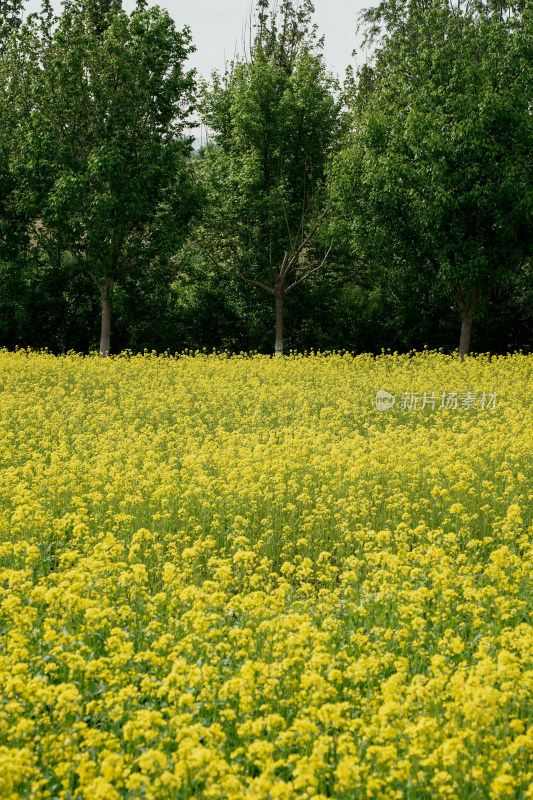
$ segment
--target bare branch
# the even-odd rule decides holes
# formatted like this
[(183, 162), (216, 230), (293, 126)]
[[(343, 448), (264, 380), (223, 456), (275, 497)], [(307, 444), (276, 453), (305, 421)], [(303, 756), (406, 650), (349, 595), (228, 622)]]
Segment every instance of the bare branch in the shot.
[[(282, 194), (280, 193), (282, 204), (284, 217), (287, 229), (287, 232), (289, 240), (289, 248), (292, 249), (293, 245), (290, 227), (287, 215), (286, 210), (285, 202)], [(303, 223), (303, 215), (302, 213), (302, 225)]]
[(228, 274), (235, 276), (246, 282), (256, 286), (262, 288), (272, 294), (274, 294), (274, 290), (270, 287), (262, 282), (252, 279), (248, 278), (240, 273), (235, 271), (228, 270), (221, 266), (220, 269)]
[(287, 263), (284, 258), (284, 266), (280, 272), (280, 277), (284, 280), (301, 253), (316, 233), (322, 221), (329, 211), (327, 206), (322, 213), (318, 221), (314, 227), (298, 247), (291, 258)]
[(102, 280), (97, 277), (88, 267), (87, 268), (86, 266), (85, 271), (93, 281), (97, 288), (101, 294), (102, 290), (103, 285)]
[(284, 293), (286, 293), (306, 279), (315, 272), (321, 269), (325, 265), (326, 261), (331, 249), (331, 245), (326, 252), (321, 262), (298, 279), (288, 286)]
[[(281, 267), (278, 274), (282, 284), (288, 271), (287, 266), (289, 259), (289, 251), (285, 251)], [(292, 264), (292, 259), (291, 262)]]
[(207, 255), (216, 268), (227, 274), (238, 278), (246, 282), (256, 286), (262, 288), (272, 294), (274, 294), (274, 290), (262, 282), (247, 277), (238, 272), (236, 269), (232, 270), (225, 267), (216, 260), (211, 251), (207, 251)]
[(305, 218), (307, 213), (312, 208), (313, 201), (311, 197), (307, 203), (307, 207), (305, 207), (306, 200), (305, 197), (302, 200), (302, 210), (301, 219), (296, 234), (296, 238), (298, 238), (301, 231), (303, 235)]

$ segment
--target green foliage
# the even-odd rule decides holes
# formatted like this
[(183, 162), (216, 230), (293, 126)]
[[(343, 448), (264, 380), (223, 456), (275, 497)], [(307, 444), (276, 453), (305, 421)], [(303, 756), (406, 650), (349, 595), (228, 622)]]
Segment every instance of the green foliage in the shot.
[(3, 55), (8, 48), (11, 35), (18, 30), (22, 22), (23, 0), (0, 0), (0, 55)]
[(118, 2), (69, 0), (57, 21), (45, 13), (28, 21), (19, 38), (20, 75), (13, 98), (18, 107), (20, 132), (14, 162), (19, 188), (19, 207), (40, 223), (35, 234), (44, 253), (57, 248), (71, 253), (79, 267), (92, 277), (102, 295), (110, 295), (116, 283), (123, 284), (131, 274), (152, 269), (154, 262), (165, 261), (181, 242), (192, 196), (190, 174), (185, 162), (190, 150), (190, 142), (182, 136), (192, 102), (194, 75), (184, 70), (184, 62), (192, 49), (189, 30), (177, 31), (168, 13), (158, 8), (145, 9), (141, 3), (128, 17)]
[(23, 246), (23, 236), (24, 228), (23, 219), (16, 209), (13, 199), (16, 184), (10, 165), (10, 157), (14, 133), (16, 129), (16, 118), (9, 100), (8, 87), (12, 83), (13, 61), (13, 40), (21, 24), (22, 4), (21, 0), (0, 0), (0, 260), (5, 259), (9, 262), (16, 261), (20, 250)]
[(312, 4), (308, 2), (298, 6), (288, 1), (269, 13), (267, 2), (258, 3), (256, 33), (249, 59), (232, 62), (223, 77), (214, 73), (211, 85), (203, 84), (201, 108), (204, 122), (213, 132), (214, 146), (206, 149), (198, 163), (198, 170), (206, 192), (206, 205), (197, 237), (204, 252), (214, 265), (277, 295), (281, 300), (290, 287), (313, 270), (323, 257), (324, 243), (319, 234), (319, 222), (325, 213), (325, 171), (339, 131), (339, 105), (333, 96), (334, 82), (325, 69), (314, 29), (311, 25)]
[[(184, 127), (194, 99), (194, 77), (183, 65), (192, 48), (189, 30), (177, 31), (167, 13), (140, 0), (131, 16), (122, 11), (121, 0), (67, 0), (56, 18), (50, 0), (43, 0), (42, 12), (22, 24), (23, 0), (0, 0), (0, 346), (48, 347), (55, 352), (99, 349), (98, 316), (104, 297), (113, 302), (113, 349), (180, 351), (185, 348), (271, 351), (272, 308), (263, 302), (266, 288), (291, 321), (284, 341), (288, 349), (408, 350), (421, 347), (455, 349), (456, 304), (470, 312), (477, 301), (472, 349), (497, 352), (533, 347), (533, 302), (531, 272), (533, 118), (531, 114), (533, 38), (531, 0), (511, 7), (490, 2), (465, 5), (385, 0), (361, 18), (376, 48), (374, 61), (346, 81), (343, 96), (325, 67), (310, 0), (259, 1), (247, 51), (201, 87), (201, 112), (211, 136), (209, 145), (192, 158)], [(345, 148), (330, 166), (343, 135)], [(318, 270), (326, 253), (328, 269)]]
[(389, 271), (404, 275), (406, 283), (414, 277), (403, 265), (416, 263), (422, 280), (453, 288), (460, 308), (468, 308), (479, 294), (505, 284), (530, 257), (533, 228), (533, 119), (531, 115), (532, 77), (532, 41), (531, 10), (504, 9), (500, 15), (487, 5), (456, 7), (444, 2), (423, 5), (386, 2), (363, 15), (371, 37), (377, 35), (378, 22), (385, 28), (373, 68), (361, 74), (360, 89), (352, 97), (353, 124), (349, 143), (338, 159), (332, 181), (332, 192), (338, 213), (344, 217), (358, 259), (381, 266), (382, 279), (389, 279)]
[(240, 250), (235, 263), (242, 268), (253, 265), (261, 277), (272, 263), (281, 263), (290, 238), (301, 238), (302, 212), (312, 218), (311, 210), (321, 209), (325, 168), (335, 140), (338, 108), (331, 93), (332, 86), (319, 56), (303, 48), (298, 55), (291, 74), (260, 49), (255, 52), (254, 62), (235, 63), (222, 80), (216, 75), (211, 88), (204, 87), (203, 102), (204, 121), (213, 131), (217, 148), (208, 149), (199, 164), (209, 199), (205, 226), (208, 232), (215, 223), (217, 231), (225, 229), (228, 239), (220, 248), (217, 235), (217, 251), (227, 265), (234, 263), (230, 251)]

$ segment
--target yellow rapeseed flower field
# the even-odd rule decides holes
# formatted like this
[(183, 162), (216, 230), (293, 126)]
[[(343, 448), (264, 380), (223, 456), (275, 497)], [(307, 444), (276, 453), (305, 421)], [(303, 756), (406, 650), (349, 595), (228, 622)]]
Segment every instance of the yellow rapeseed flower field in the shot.
[[(533, 626), (531, 617), (533, 569), (533, 357), (526, 356), (455, 358), (432, 352), (374, 357), (336, 354), (273, 358), (195, 354), (174, 358), (127, 354), (109, 359), (2, 351), (0, 355), (0, 796), (3, 800), (120, 800), (185, 800), (408, 799), (533, 798)], [(385, 411), (376, 408), (376, 391), (388, 391), (397, 402)]]

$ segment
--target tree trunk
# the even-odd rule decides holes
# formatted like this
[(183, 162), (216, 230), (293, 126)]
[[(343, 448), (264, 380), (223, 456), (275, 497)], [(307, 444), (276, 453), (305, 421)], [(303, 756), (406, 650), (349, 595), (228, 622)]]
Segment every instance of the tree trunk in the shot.
[(471, 297), (470, 304), (466, 307), (461, 308), (461, 328), (459, 350), (459, 354), (461, 361), (469, 354), (472, 324), (472, 320), (475, 310), (478, 296), (478, 292), (475, 290)]
[(468, 317), (468, 309), (461, 309), (461, 328), (459, 350), (459, 355), (462, 362), (466, 356), (469, 354), (472, 323), (472, 319)]
[(274, 292), (275, 302), (275, 356), (279, 357), (283, 357), (283, 316), (284, 294), (283, 290), (278, 289)]
[(109, 290), (107, 286), (101, 288), (102, 307), (101, 322), (100, 353), (101, 358), (109, 355), (110, 351), (111, 319), (111, 304), (109, 296)]

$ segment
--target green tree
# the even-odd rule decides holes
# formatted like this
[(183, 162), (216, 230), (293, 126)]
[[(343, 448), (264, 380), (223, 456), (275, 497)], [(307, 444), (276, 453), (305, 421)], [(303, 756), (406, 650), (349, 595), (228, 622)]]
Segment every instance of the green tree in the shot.
[(17, 232), (20, 228), (20, 219), (12, 202), (12, 198), (15, 182), (10, 166), (12, 143), (16, 120), (11, 104), (8, 99), (8, 91), (11, 79), (13, 60), (12, 52), (15, 34), (22, 23), (22, 0), (0, 0), (0, 261), (12, 258), (14, 253), (17, 249)]
[(12, 33), (18, 30), (22, 23), (23, 0), (0, 0), (0, 54), (4, 54), (7, 48), (8, 48)]
[(12, 88), (14, 67), (16, 62), (14, 56), (16, 36), (22, 24), (23, 0), (0, 0), (0, 335), (3, 343), (12, 346), (19, 343), (18, 334), (27, 324), (27, 304), (31, 275), (31, 266), (28, 254), (27, 219), (16, 207), (16, 179), (11, 167), (14, 138), (17, 128), (17, 118), (9, 98)]
[(405, 266), (417, 264), (422, 281), (431, 280), (445, 291), (452, 290), (461, 316), (460, 357), (469, 353), (472, 322), (480, 297), (503, 284), (526, 265), (531, 253), (533, 226), (533, 118), (531, 113), (533, 52), (531, 3), (507, 7), (479, 3), (455, 4), (441, 0), (429, 3), (386, 0), (362, 16), (370, 37), (377, 37), (378, 45), (372, 67), (362, 71), (352, 93), (352, 128), (349, 141), (336, 163), (331, 183), (334, 206), (350, 236), (357, 259), (382, 265), (380, 281), (411, 280), (413, 270)]
[(248, 56), (231, 63), (223, 76), (214, 73), (211, 86), (204, 86), (201, 108), (204, 122), (213, 134), (213, 145), (206, 148), (198, 162), (198, 169), (206, 194), (205, 212), (196, 240), (216, 268), (270, 293), (275, 299), (275, 353), (282, 356), (284, 299), (289, 292), (326, 264), (330, 244), (323, 233), (327, 210), (325, 192), (325, 172), (339, 129), (339, 105), (333, 96), (334, 83), (324, 67), (321, 54), (321, 43), (311, 22), (313, 7), (309, 0), (296, 4), (288, 0), (270, 10), (267, 0), (259, 0), (254, 38)]
[(13, 90), (20, 126), (15, 167), (19, 189), (19, 206), (36, 221), (34, 236), (51, 264), (65, 254), (93, 280), (101, 299), (100, 352), (105, 356), (110, 350), (112, 298), (115, 287), (156, 268), (173, 254), (181, 241), (193, 195), (187, 161), (191, 142), (183, 136), (193, 97), (194, 75), (183, 66), (193, 48), (188, 28), (178, 31), (168, 13), (157, 7), (147, 9), (144, 0), (140, 0), (130, 16), (121, 8), (121, 0), (65, 0), (60, 18), (54, 18), (49, 1), (45, 0), (41, 14), (32, 18), (21, 29), (18, 48), (19, 78)]

